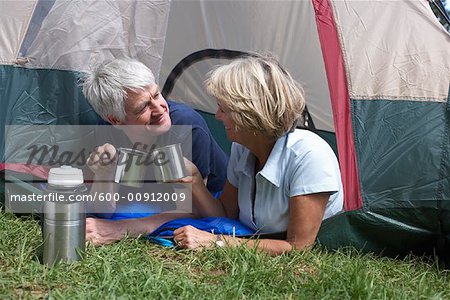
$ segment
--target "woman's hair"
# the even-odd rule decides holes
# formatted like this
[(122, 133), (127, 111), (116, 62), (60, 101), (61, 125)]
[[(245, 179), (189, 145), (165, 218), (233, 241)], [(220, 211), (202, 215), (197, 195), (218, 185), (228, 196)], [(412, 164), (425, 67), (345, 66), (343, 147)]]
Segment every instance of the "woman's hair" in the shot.
[(302, 114), (305, 104), (303, 89), (279, 63), (274, 58), (255, 54), (234, 60), (230, 64), (219, 67), (211, 72), (206, 82), (206, 88), (209, 94), (217, 99), (230, 113), (230, 117), (234, 122), (237, 130), (244, 128), (254, 132), (261, 132), (275, 139), (280, 137), (292, 129)]
[(125, 107), (124, 103), (127, 98), (127, 90), (136, 92), (146, 87), (146, 86), (155, 84), (155, 78), (151, 70), (141, 62), (131, 59), (114, 59), (114, 60), (103, 63), (97, 67), (94, 71), (84, 76), (82, 80), (83, 93), (93, 108), (104, 120), (108, 121), (108, 116), (112, 115), (116, 117), (121, 121), (125, 120)]

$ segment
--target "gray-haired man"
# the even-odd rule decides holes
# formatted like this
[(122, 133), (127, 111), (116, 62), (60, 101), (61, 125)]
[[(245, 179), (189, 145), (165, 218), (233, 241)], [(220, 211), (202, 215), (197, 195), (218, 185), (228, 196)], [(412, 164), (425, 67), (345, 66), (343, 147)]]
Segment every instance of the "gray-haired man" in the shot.
[[(190, 107), (171, 101), (166, 101), (162, 95), (151, 70), (140, 62), (132, 59), (116, 59), (109, 62), (104, 63), (91, 73), (85, 76), (83, 84), (83, 92), (93, 108), (104, 120), (113, 125), (139, 125), (141, 130), (137, 131), (130, 129), (135, 126), (124, 126), (123, 130), (132, 144), (148, 145), (155, 138), (169, 131), (172, 125), (192, 125), (192, 160), (200, 172), (212, 194), (221, 191), (226, 179), (226, 168), (228, 158), (215, 141), (202, 117)], [(189, 215), (164, 213), (137, 219), (129, 219), (113, 221), (95, 218), (87, 218), (87, 239), (96, 244), (102, 244), (109, 243), (122, 238), (127, 234), (134, 236), (150, 233), (165, 222), (175, 218), (185, 217)], [(112, 183), (113, 165), (107, 158), (114, 158), (116, 153), (115, 147), (107, 143), (98, 147), (89, 157), (88, 164), (95, 175), (92, 190), (115, 192), (119, 188)]]

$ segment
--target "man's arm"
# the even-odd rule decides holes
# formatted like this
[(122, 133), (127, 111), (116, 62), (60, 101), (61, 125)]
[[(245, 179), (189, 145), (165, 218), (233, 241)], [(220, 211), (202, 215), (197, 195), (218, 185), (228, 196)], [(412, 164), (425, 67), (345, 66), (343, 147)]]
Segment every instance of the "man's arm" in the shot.
[(87, 218), (86, 223), (86, 240), (96, 245), (109, 244), (122, 239), (126, 236), (137, 237), (141, 235), (149, 234), (165, 223), (174, 219), (183, 218), (193, 218), (194, 216), (188, 213), (162, 213), (143, 218), (118, 220), (110, 220), (95, 218)]

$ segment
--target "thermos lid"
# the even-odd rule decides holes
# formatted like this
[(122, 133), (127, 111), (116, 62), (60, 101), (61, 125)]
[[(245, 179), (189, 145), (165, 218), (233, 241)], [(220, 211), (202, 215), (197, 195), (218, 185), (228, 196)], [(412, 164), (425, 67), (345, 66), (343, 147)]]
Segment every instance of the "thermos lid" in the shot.
[(72, 167), (67, 165), (63, 165), (58, 168), (51, 168), (49, 172), (48, 179), (48, 184), (53, 186), (68, 187), (75, 187), (80, 185), (84, 182), (82, 170), (77, 168)]

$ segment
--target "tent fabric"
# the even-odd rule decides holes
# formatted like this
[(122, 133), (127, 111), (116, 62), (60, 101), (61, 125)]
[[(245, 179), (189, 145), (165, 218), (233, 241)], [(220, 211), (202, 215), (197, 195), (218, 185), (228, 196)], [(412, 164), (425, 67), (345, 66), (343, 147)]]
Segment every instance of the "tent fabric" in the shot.
[(350, 9), (345, 1), (334, 1), (333, 6), (338, 30), (341, 38), (342, 48), (345, 58), (350, 97), (354, 99), (391, 99), (396, 100), (446, 102), (449, 87), (450, 71), (450, 50), (448, 44), (450, 35), (439, 23), (431, 10), (427, 1), (352, 1)]
[[(349, 247), (353, 247), (364, 253), (370, 252), (393, 257), (414, 253), (420, 255), (426, 254), (431, 255), (439, 255), (443, 257), (448, 257), (448, 251), (450, 248), (450, 243), (448, 227), (443, 232), (441, 224), (448, 224), (447, 219), (444, 219), (438, 209), (422, 208), (420, 210), (416, 208), (408, 209), (383, 209), (376, 211), (370, 210), (358, 210), (345, 212), (340, 217), (333, 220), (325, 220), (322, 225), (318, 237), (318, 243), (329, 250), (336, 249), (344, 246)], [(449, 214), (444, 215), (448, 218)]]
[[(277, 55), (283, 65), (288, 66), (288, 70), (303, 86), (305, 90), (308, 108), (314, 120), (317, 129), (334, 132), (331, 107), (324, 68), (317, 31), (314, 21), (314, 10), (311, 1), (260, 1), (256, 0), (244, 1), (192, 1), (174, 0), (171, 4), (164, 54), (160, 77), (160, 82), (162, 86), (175, 65), (188, 55), (204, 49), (225, 49), (241, 51), (269, 51)], [(203, 60), (188, 68), (178, 79), (173, 91), (168, 96), (174, 100), (181, 99), (191, 106), (208, 113), (214, 113), (217, 109), (216, 104), (205, 91), (202, 84), (206, 78), (205, 74), (219, 64), (227, 63), (227, 60), (208, 59)], [(179, 47), (181, 38), (184, 47)], [(288, 24), (280, 20), (289, 20)]]
[(364, 207), (370, 210), (376, 208), (414, 208), (418, 201), (429, 201), (434, 208), (437, 202), (450, 199), (449, 179), (450, 173), (450, 162), (448, 155), (450, 144), (448, 138), (448, 116), (445, 103), (433, 102), (402, 101), (380, 100), (367, 101), (363, 100), (352, 100), (352, 104), (357, 154), (362, 193), (364, 197)]
[(18, 56), (23, 59), (24, 54), (28, 49), (39, 31), (44, 20), (55, 3), (55, 0), (37, 0), (35, 4), (35, 9), (32, 15), (28, 29), (21, 45), (20, 50)]
[(0, 171), (8, 170), (11, 171), (22, 173), (30, 174), (36, 177), (44, 179), (47, 179), (49, 170), (49, 169), (50, 168), (39, 165), (22, 164), (0, 163)]
[[(15, 161), (5, 153), (9, 150), (10, 155), (14, 155), (13, 145), (5, 145), (6, 140), (10, 139), (19, 140), (18, 134), (26, 134), (26, 125), (50, 125), (95, 124), (101, 119), (86, 101), (78, 84), (80, 74), (76, 72), (46, 69), (30, 69), (6, 65), (0, 65), (0, 96), (4, 109), (0, 111), (0, 117), (3, 121), (0, 125), (0, 159), (4, 162), (24, 163), (27, 161)], [(7, 131), (6, 125), (14, 125), (24, 126), (15, 134)], [(14, 146), (20, 147), (20, 140)]]
[[(366, 1), (316, 0), (272, 1), (203, 1), (163, 0), (85, 1), (0, 1), (0, 98), (4, 109), (0, 111), (1, 124), (0, 129), (0, 156), (6, 163), (8, 158), (16, 158), (13, 147), (5, 148), (5, 125), (61, 125), (96, 124), (99, 118), (84, 99), (79, 84), (80, 75), (105, 59), (128, 56), (142, 61), (153, 69), (162, 86), (175, 66), (187, 56), (205, 49), (222, 49), (245, 52), (262, 50), (274, 53), (305, 89), (307, 106), (319, 133), (325, 133), (330, 144), (336, 138), (345, 191), (345, 212), (324, 222), (319, 234), (319, 241), (329, 249), (350, 245), (366, 250), (385, 253), (404, 253), (410, 250), (449, 249), (450, 223), (450, 140), (449, 128), (450, 36), (434, 17), (426, 0)], [(229, 61), (212, 57), (194, 63), (182, 71), (168, 97), (181, 101), (187, 99), (187, 104), (202, 112), (211, 127), (217, 126), (213, 118), (217, 103), (204, 90), (203, 83), (207, 73), (217, 65)], [(225, 137), (223, 127), (214, 127), (219, 140)], [(77, 143), (76, 138), (64, 144)]]
[(0, 63), (11, 65), (15, 63), (17, 58), (20, 46), (27, 31), (32, 14), (36, 4), (36, 1), (0, 1)]
[(334, 20), (333, 12), (329, 1), (313, 1), (316, 14), (316, 21), (327, 73), (331, 101), (333, 108), (333, 117), (335, 124), (341, 174), (344, 191), (344, 206), (345, 210), (353, 210), (361, 208), (363, 204), (360, 189), (354, 144), (348, 88), (348, 84), (344, 65), (343, 54), (341, 51), (340, 42)]
[[(87, 71), (104, 60), (120, 56), (126, 56), (138, 58), (151, 68), (157, 79), (161, 65), (170, 4), (169, 0), (143, 1), (61, 1), (57, 0), (50, 9), (41, 24), (33, 24), (40, 29), (33, 34), (28, 34), (26, 43), (30, 47), (21, 50), (21, 56), (30, 61), (25, 65), (30, 68), (47, 68), (64, 70)], [(31, 1), (18, 1), (10, 6), (21, 8), (30, 6)], [(46, 5), (47, 1), (34, 1), (38, 7)], [(2, 12), (2, 18), (8, 14), (8, 10)], [(10, 19), (11, 24), (18, 23)], [(16, 60), (14, 56), (10, 61), (14, 62)]]
[[(337, 216), (324, 223), (319, 232), (319, 241), (330, 250), (345, 246), (353, 246), (363, 251), (394, 255), (410, 253), (431, 253), (435, 250), (444, 256), (448, 256), (450, 245), (448, 238), (448, 220), (450, 199), (449, 118), (447, 110), (450, 74), (450, 58), (449, 35), (432, 15), (426, 1), (394, 1), (386, 3), (378, 1), (364, 2), (349, 2), (333, 1), (332, 5), (341, 44), (347, 78), (353, 135), (363, 207)], [(396, 35), (387, 34), (392, 28), (396, 29)], [(341, 140), (336, 130), (338, 146)], [(386, 20), (380, 25), (379, 16)], [(330, 93), (333, 102), (333, 93), (330, 85)]]

